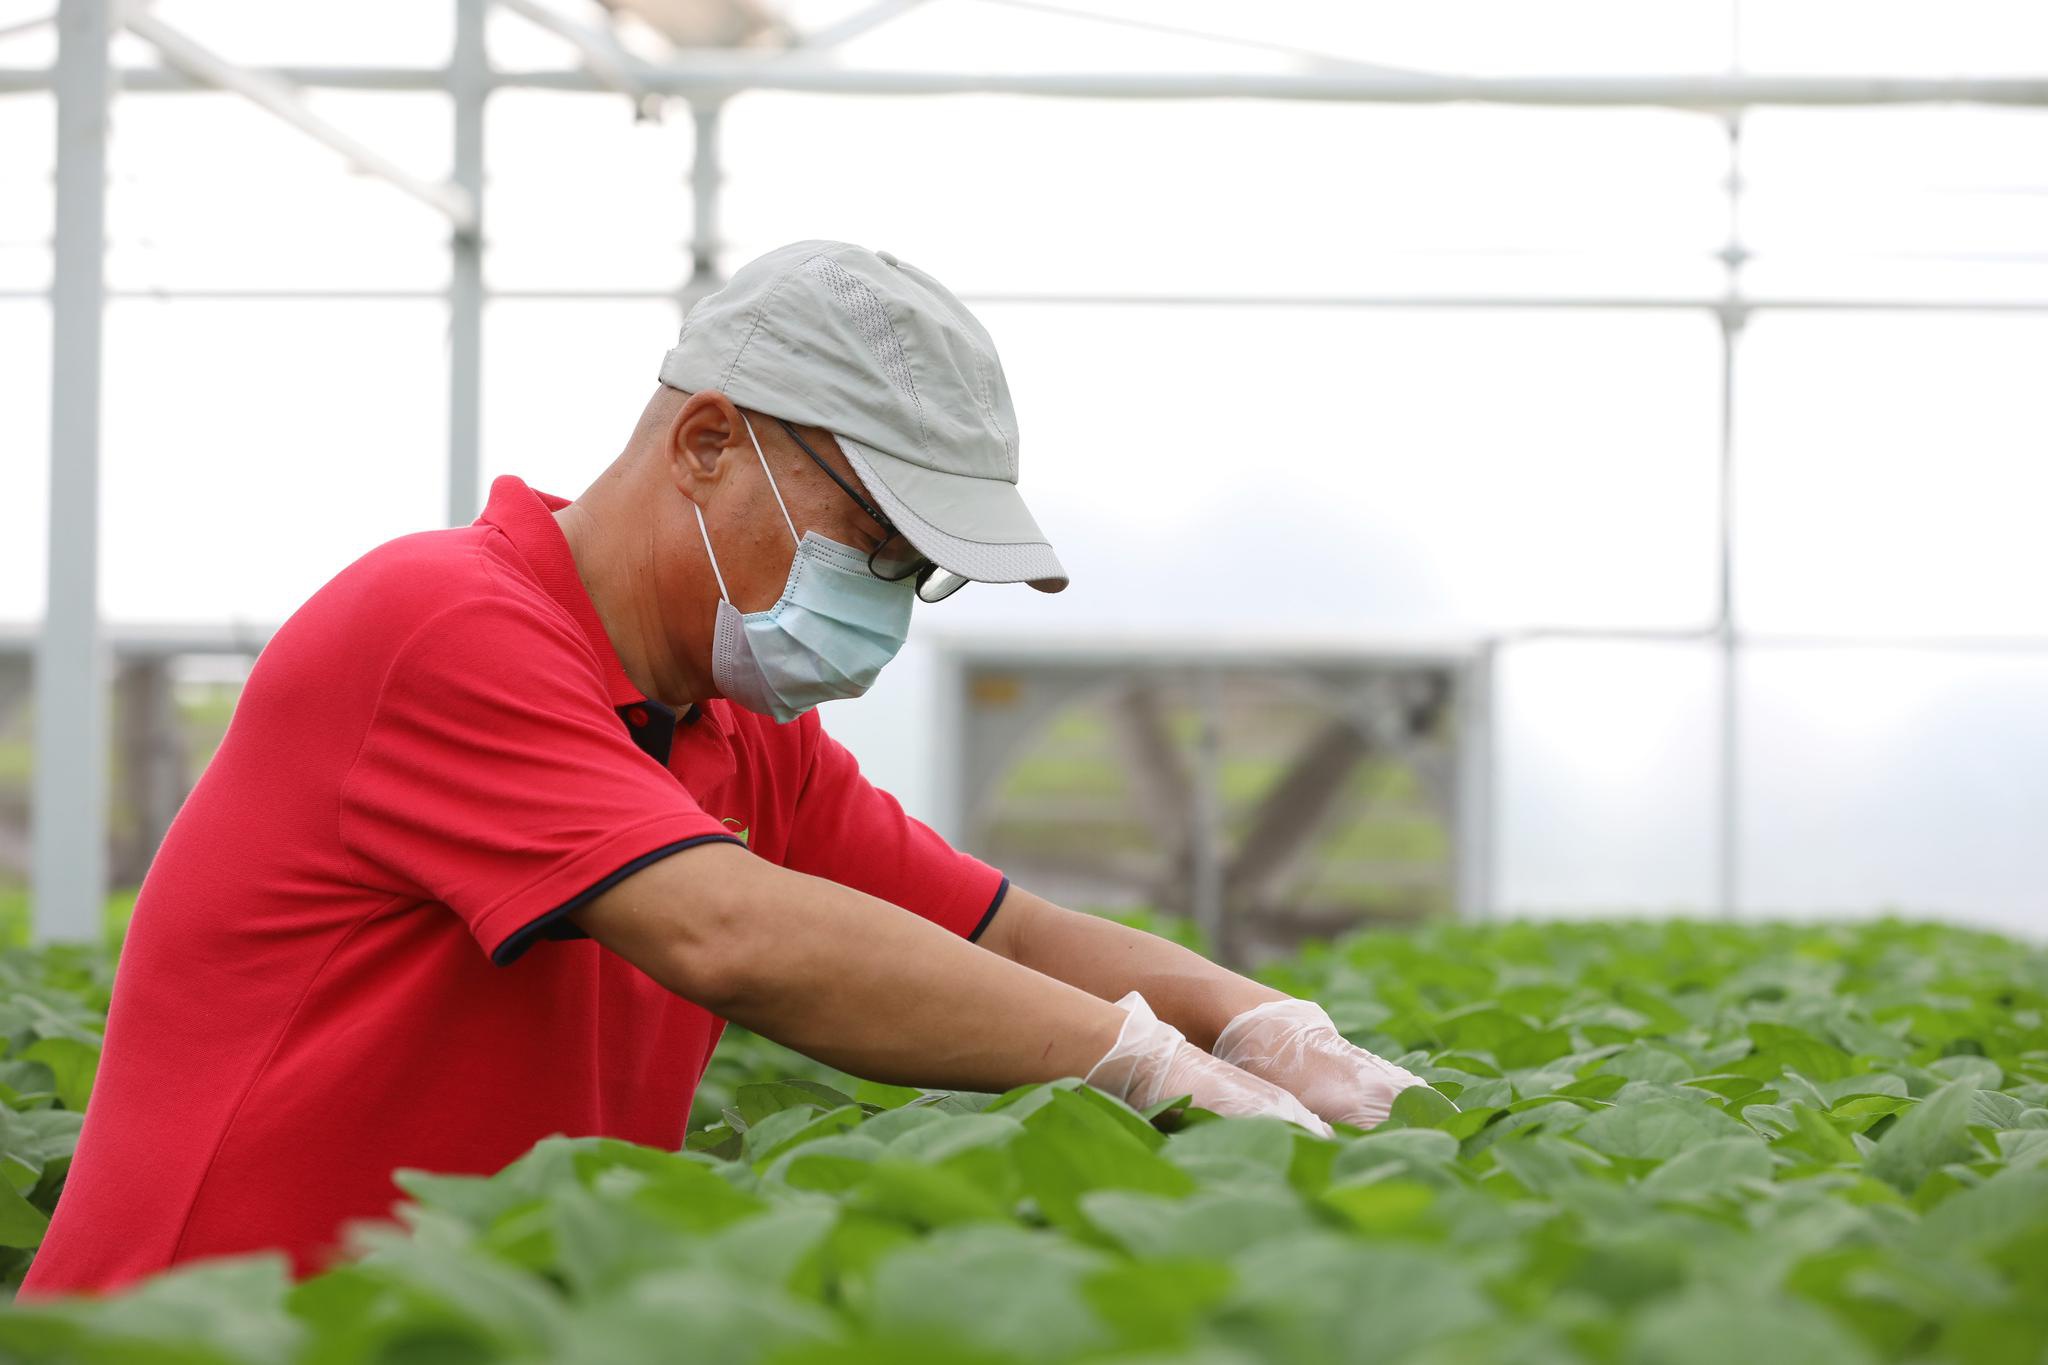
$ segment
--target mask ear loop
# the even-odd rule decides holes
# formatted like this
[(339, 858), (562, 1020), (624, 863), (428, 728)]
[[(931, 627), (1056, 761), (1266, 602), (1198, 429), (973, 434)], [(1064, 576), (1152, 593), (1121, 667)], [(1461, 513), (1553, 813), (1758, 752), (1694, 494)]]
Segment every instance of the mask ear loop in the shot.
[(701, 507), (693, 501), (692, 505), (699, 523), (700, 531), (720, 590), (722, 601), (731, 602), (714, 552), (710, 546)]
[[(772, 470), (768, 463), (751, 426), (751, 422), (743, 412), (742, 417), (768, 480), (773, 494), (794, 542), (801, 546), (801, 538), (797, 534), (772, 474)], [(715, 555), (710, 545), (701, 506), (693, 501), (692, 505), (700, 527), (700, 535), (703, 539), (720, 591), (722, 599), (730, 603), (730, 597)]]
[(802, 542), (788, 513), (769, 465), (751, 426), (751, 422), (743, 412), (742, 417), (768, 480), (773, 494), (794, 542), (800, 547)]

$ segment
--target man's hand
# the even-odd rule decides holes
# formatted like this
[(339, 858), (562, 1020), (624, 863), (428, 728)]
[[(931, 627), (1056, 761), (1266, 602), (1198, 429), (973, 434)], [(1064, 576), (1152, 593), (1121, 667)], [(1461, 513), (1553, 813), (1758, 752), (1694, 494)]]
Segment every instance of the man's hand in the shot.
[(1255, 1006), (1232, 1019), (1218, 1034), (1214, 1055), (1291, 1092), (1322, 1118), (1369, 1129), (1387, 1119), (1394, 1096), (1407, 1087), (1427, 1084), (1409, 1071), (1345, 1040), (1320, 1005), (1310, 1001), (1290, 999)]
[(1085, 1075), (1085, 1082), (1139, 1109), (1187, 1093), (1196, 1106), (1224, 1115), (1266, 1115), (1289, 1119), (1321, 1137), (1333, 1136), (1331, 1130), (1287, 1091), (1236, 1068), (1189, 1043), (1177, 1029), (1156, 1017), (1139, 992), (1133, 990), (1117, 1002), (1129, 1015), (1112, 1049)]

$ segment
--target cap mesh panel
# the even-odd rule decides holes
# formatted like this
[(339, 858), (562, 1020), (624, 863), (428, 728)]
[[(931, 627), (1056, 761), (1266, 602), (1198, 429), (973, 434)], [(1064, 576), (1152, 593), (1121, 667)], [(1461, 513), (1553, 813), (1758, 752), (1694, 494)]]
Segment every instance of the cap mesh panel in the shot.
[(828, 257), (820, 256), (807, 263), (805, 268), (822, 279), (836, 301), (848, 314), (892, 385), (909, 399), (918, 416), (921, 445), (926, 431), (923, 410), (903, 347), (890, 321), (886, 307), (867, 285)]

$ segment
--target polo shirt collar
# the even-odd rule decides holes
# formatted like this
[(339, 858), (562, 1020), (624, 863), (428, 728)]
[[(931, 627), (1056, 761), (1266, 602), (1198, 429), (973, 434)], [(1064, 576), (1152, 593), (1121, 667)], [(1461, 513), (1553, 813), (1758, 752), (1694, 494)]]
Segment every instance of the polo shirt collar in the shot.
[(545, 591), (577, 621), (601, 664), (610, 703), (626, 721), (637, 744), (665, 764), (677, 728), (708, 723), (714, 733), (720, 729), (712, 712), (697, 704), (679, 716), (664, 703), (646, 697), (625, 672), (578, 571), (570, 547), (552, 513), (570, 503), (568, 499), (532, 488), (516, 475), (506, 474), (494, 478), (487, 504), (477, 521), (500, 529), (524, 559)]

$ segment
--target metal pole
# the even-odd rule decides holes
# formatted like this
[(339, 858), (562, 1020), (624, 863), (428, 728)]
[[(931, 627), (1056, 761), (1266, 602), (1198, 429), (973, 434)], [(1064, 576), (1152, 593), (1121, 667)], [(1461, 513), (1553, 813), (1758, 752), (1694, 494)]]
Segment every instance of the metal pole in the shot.
[(1732, 301), (1720, 316), (1722, 379), (1718, 483), (1720, 509), (1716, 638), (1720, 709), (1718, 769), (1718, 818), (1716, 896), (1720, 916), (1738, 918), (1741, 895), (1741, 766), (1740, 649), (1734, 614), (1734, 500), (1733, 437), (1736, 344), (1743, 322), (1739, 306)]
[(1200, 670), (1196, 678), (1196, 706), (1199, 719), (1193, 768), (1192, 891), (1192, 917), (1217, 960), (1228, 964), (1237, 960), (1237, 944), (1227, 941), (1222, 876), (1221, 744), (1222, 716), (1221, 676), (1213, 667)]
[[(1716, 628), (1720, 714), (1719, 726), (1716, 899), (1720, 917), (1739, 918), (1742, 894), (1741, 681), (1735, 598), (1735, 500), (1734, 433), (1736, 393), (1736, 347), (1748, 314), (1743, 301), (1742, 271), (1747, 257), (1741, 230), (1742, 171), (1740, 110), (1730, 109), (1726, 118), (1728, 142), (1727, 197), (1727, 240), (1723, 252), (1727, 283), (1720, 310), (1721, 392), (1718, 462), (1718, 542)], [(1730, 74), (1733, 79), (1741, 66), (1740, 0), (1733, 0), (1730, 16)]]
[(109, 45), (113, 23), (109, 0), (64, 0), (58, 14), (56, 183), (52, 303), (53, 343), (47, 598), (35, 669), (36, 708), (33, 823), (34, 932), (37, 940), (99, 941), (107, 877), (107, 682), (110, 670), (98, 613), (98, 504), (105, 236), (105, 169), (112, 85)]
[(490, 87), (484, 28), (488, 0), (456, 0), (455, 38), (449, 76), (454, 109), (454, 183), (468, 191), (473, 215), (468, 225), (457, 223), (451, 234), (451, 272), (449, 290), (449, 413), (446, 517), (450, 527), (470, 524), (481, 510), (481, 316), (483, 304), (482, 249), (485, 98)]
[(693, 197), (693, 219), (690, 243), (692, 271), (677, 300), (684, 316), (700, 298), (722, 287), (724, 280), (719, 268), (720, 236), (720, 214), (723, 178), (720, 151), (720, 128), (723, 100), (692, 101), (695, 139), (691, 178)]
[(1494, 677), (1499, 641), (1490, 638), (1482, 642), (1472, 658), (1459, 670), (1456, 696), (1457, 758), (1452, 820), (1456, 915), (1468, 921), (1489, 920), (1495, 917), (1494, 892), (1496, 840), (1495, 780), (1496, 760)]

